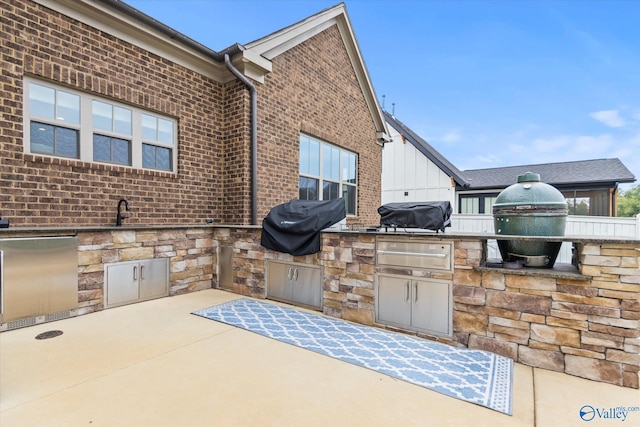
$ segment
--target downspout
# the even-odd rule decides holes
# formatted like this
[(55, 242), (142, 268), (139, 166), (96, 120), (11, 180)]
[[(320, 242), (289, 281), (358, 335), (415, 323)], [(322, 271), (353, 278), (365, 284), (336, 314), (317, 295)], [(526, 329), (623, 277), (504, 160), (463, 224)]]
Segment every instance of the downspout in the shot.
[(228, 54), (224, 54), (224, 60), (225, 64), (230, 71), (248, 87), (251, 97), (251, 194), (252, 198), (251, 203), (251, 225), (257, 225), (257, 92), (255, 86), (238, 70), (231, 64)]

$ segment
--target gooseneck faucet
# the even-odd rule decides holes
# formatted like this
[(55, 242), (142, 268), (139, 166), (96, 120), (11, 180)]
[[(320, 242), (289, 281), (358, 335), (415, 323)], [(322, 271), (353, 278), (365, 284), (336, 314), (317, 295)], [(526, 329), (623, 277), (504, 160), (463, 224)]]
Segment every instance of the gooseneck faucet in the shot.
[(124, 203), (126, 211), (129, 211), (130, 209), (128, 202), (124, 199), (120, 199), (118, 203), (117, 208), (116, 226), (121, 226), (122, 224), (122, 220), (126, 218), (128, 218), (129, 217), (121, 213), (121, 205)]

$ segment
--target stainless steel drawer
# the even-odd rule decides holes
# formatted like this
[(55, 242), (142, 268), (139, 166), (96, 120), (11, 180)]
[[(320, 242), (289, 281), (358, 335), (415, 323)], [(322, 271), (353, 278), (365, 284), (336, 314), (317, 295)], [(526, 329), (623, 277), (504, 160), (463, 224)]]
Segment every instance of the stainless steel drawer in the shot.
[(383, 265), (448, 271), (452, 271), (452, 244), (448, 242), (400, 241), (402, 240), (379, 240), (377, 243), (377, 265)]

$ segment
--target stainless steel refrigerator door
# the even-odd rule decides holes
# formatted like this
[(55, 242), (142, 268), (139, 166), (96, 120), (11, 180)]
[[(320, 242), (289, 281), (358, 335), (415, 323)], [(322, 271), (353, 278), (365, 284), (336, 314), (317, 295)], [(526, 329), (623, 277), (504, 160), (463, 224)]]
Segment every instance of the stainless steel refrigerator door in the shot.
[(77, 237), (66, 237), (0, 239), (0, 249), (2, 253), (2, 288), (0, 293), (2, 312), (2, 323), (24, 318), (44, 315), (78, 308), (78, 272)]

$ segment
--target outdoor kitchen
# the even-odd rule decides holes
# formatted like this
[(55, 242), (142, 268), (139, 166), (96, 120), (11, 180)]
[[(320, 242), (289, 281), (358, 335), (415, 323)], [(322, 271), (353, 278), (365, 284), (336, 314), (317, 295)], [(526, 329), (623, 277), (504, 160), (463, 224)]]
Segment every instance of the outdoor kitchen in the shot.
[[(107, 295), (117, 295), (121, 292), (110, 288), (123, 282), (105, 282), (107, 265), (162, 259), (170, 259), (165, 293), (159, 292), (155, 297), (193, 292), (213, 287), (256, 298), (273, 298), (274, 270), (293, 283), (303, 275), (302, 268), (310, 268), (315, 274), (302, 296), (316, 295), (313, 304), (303, 299), (300, 304), (336, 318), (398, 331), (453, 345), (489, 350), (524, 364), (627, 387), (638, 388), (639, 350), (638, 323), (640, 316), (638, 289), (640, 284), (638, 240), (617, 238), (545, 237), (504, 236), (444, 232), (406, 232), (402, 230), (341, 230), (320, 232), (321, 248), (319, 253), (297, 256), (267, 249), (260, 244), (261, 226), (200, 225), (172, 227), (101, 227), (29, 229), (11, 228), (3, 231), (3, 239), (69, 235), (78, 236), (78, 304), (70, 315), (82, 315), (107, 308)], [(535, 242), (573, 242), (577, 265), (557, 264), (552, 268), (509, 268), (486, 266), (487, 239), (523, 239)], [(279, 284), (281, 293), (274, 298), (296, 304), (296, 298)], [(222, 251), (227, 251), (230, 262), (221, 262)], [(417, 250), (425, 252), (425, 257), (407, 255)], [(224, 284), (220, 280), (226, 276), (233, 279)], [(33, 322), (43, 322), (42, 316), (35, 316)], [(409, 303), (408, 311), (397, 308)]]
[[(346, 217), (343, 199), (324, 201), (293, 200), (273, 208), (260, 226), (234, 226), (222, 225), (49, 228), (8, 228), (2, 231), (0, 246), (3, 256), (2, 330), (9, 330), (157, 298), (215, 288), (259, 299), (269, 299), (324, 313), (335, 318), (413, 335), (451, 345), (491, 351), (523, 364), (631, 388), (639, 388), (640, 348), (640, 265), (640, 240), (629, 238), (563, 236), (567, 204), (557, 190), (541, 182), (538, 174), (526, 173), (497, 198), (494, 210), (497, 234), (447, 232), (451, 216), (450, 202), (393, 203), (379, 207), (380, 226), (346, 226), (342, 220)], [(77, 301), (75, 297), (74, 261), (65, 270), (45, 266), (53, 251), (73, 261), (77, 252)], [(573, 245), (573, 263), (554, 262), (563, 241)], [(488, 259), (488, 240), (497, 239), (503, 259)], [(61, 281), (67, 284), (64, 301), (60, 302)], [(65, 242), (65, 253), (57, 249), (58, 242)], [(40, 301), (48, 295), (57, 296), (50, 301)], [(43, 268), (24, 269), (30, 263)]]

